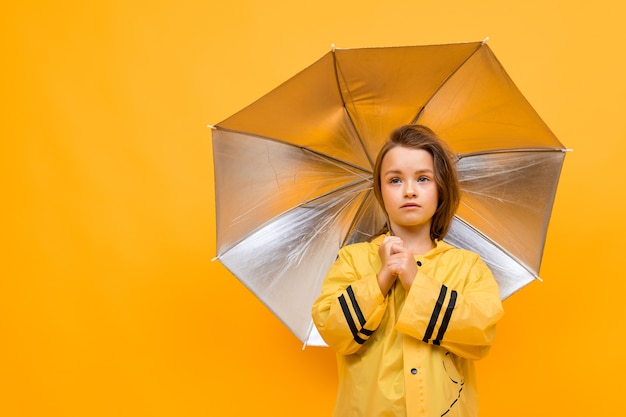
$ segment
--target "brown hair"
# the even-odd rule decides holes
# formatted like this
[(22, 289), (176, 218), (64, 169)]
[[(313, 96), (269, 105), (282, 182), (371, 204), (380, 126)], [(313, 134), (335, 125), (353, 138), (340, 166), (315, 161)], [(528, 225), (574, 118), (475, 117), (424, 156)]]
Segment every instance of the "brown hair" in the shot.
[[(439, 198), (438, 207), (432, 219), (430, 234), (432, 240), (443, 239), (449, 229), (451, 222), (460, 202), (460, 188), (453, 156), (446, 143), (442, 140), (429, 128), (422, 125), (411, 124), (399, 127), (391, 133), (390, 137), (379, 152), (375, 165), (373, 175), (373, 190), (380, 205), (385, 212), (381, 189), (381, 167), (383, 159), (389, 150), (399, 146), (411, 149), (422, 149), (428, 151), (433, 157), (434, 162), (435, 180), (437, 185)], [(383, 232), (389, 231), (388, 227)]]

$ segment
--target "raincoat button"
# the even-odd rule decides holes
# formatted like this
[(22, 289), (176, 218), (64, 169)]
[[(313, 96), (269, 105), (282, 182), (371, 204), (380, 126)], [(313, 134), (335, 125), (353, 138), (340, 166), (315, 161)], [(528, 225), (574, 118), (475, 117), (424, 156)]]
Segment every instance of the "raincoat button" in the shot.
[(410, 372), (414, 375), (418, 373), (418, 370), (416, 368), (412, 368)]
[(421, 267), (422, 266), (422, 262), (420, 261), (418, 261), (416, 262), (417, 266)]

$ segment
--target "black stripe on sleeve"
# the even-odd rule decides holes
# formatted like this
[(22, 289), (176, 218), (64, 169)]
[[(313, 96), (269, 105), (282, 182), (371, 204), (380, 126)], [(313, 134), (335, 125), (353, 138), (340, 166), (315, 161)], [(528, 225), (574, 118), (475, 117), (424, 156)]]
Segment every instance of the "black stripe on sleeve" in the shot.
[(360, 333), (367, 336), (371, 336), (374, 332), (373, 330), (369, 330), (364, 328), (361, 328)]
[(442, 285), (440, 291), (439, 296), (436, 303), (432, 313), (430, 321), (423, 338), (422, 341), (428, 343), (431, 338), (439, 316), (447, 291), (447, 287), (444, 285)]
[(440, 345), (441, 340), (442, 340), (445, 333), (449, 324), (453, 310), (455, 306), (457, 298), (457, 291), (453, 290), (451, 292), (450, 299), (447, 306), (437, 337), (432, 343), (436, 345)]
[(361, 326), (361, 327), (365, 325), (366, 321), (364, 316), (358, 304), (352, 288), (353, 287), (349, 286), (346, 289), (347, 292), (357, 317)]
[(344, 295), (342, 294), (339, 298), (339, 302), (343, 312), (348, 325), (350, 329), (354, 339), (359, 345), (365, 343), (365, 339), (360, 338), (358, 334), (359, 332), (353, 319), (347, 303)]

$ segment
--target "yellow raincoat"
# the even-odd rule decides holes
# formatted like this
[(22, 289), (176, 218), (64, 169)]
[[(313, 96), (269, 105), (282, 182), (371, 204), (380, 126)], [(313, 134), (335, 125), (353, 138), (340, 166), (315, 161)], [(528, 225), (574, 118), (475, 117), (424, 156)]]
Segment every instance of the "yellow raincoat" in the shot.
[(456, 248), (442, 241), (436, 241), (436, 247), (425, 255), (415, 257), (418, 267), (416, 278), (408, 293), (398, 281), (386, 296), (380, 292), (376, 277), (382, 265), (377, 251), (384, 237), (380, 236), (371, 242), (350, 245), (341, 249), (322, 286), (322, 295), (314, 302), (312, 314), (315, 324), (325, 341), (337, 352), (339, 384), (334, 416), (339, 417), (426, 416), (431, 417), (478, 416), (478, 402), (473, 361), (486, 355), (494, 339), (495, 325), (503, 313), (497, 284), (491, 272), (476, 253)]

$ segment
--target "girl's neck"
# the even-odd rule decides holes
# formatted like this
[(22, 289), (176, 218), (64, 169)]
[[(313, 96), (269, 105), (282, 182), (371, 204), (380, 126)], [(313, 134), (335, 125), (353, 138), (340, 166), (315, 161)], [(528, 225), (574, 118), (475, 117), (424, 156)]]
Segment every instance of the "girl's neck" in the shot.
[(423, 255), (425, 254), (436, 246), (430, 237), (430, 228), (426, 229), (422, 228), (415, 230), (409, 230), (395, 226), (391, 233), (399, 237), (403, 240), (405, 247), (415, 255)]

